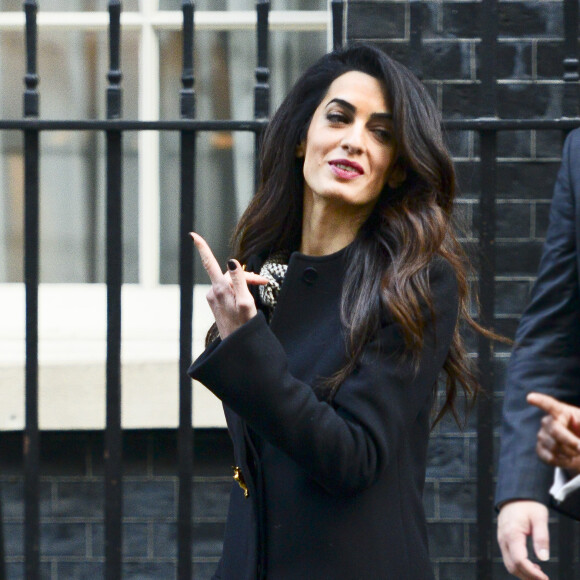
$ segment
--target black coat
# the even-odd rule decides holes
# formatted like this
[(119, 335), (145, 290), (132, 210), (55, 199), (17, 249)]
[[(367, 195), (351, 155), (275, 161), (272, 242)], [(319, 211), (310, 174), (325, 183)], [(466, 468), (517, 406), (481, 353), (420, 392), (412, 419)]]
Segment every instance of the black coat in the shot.
[(329, 256), (313, 257), (293, 253), (270, 326), (262, 312), (221, 342), (216, 340), (191, 366), (190, 375), (204, 384), (223, 401), (237, 465), (241, 468), (249, 493), (248, 499), (235, 483), (232, 490), (222, 559), (215, 577), (230, 580), (360, 579), (427, 580), (433, 577), (429, 560), (425, 519), (422, 501), (433, 391), (449, 347), (457, 319), (457, 282), (451, 267), (440, 258), (431, 266), (430, 281), (436, 315), (435, 323), (427, 317), (424, 348), (416, 370), (411, 360), (402, 358), (403, 339), (399, 326), (390, 320), (384, 320), (378, 336), (365, 349), (357, 368), (343, 383), (331, 405), (311, 388), (322, 377), (330, 377), (345, 362), (345, 343), (338, 313), (346, 260), (345, 250)]
[(526, 403), (526, 395), (532, 391), (544, 393), (580, 406), (580, 206), (580, 129), (569, 134), (563, 149), (562, 162), (556, 183), (550, 213), (550, 221), (538, 274), (530, 302), (520, 321), (506, 379), (506, 389), (503, 412), (503, 420), (496, 503), (500, 504), (510, 499), (529, 499), (549, 504), (548, 492), (553, 479), (553, 468), (540, 462), (535, 450), (537, 433), (544, 412)]

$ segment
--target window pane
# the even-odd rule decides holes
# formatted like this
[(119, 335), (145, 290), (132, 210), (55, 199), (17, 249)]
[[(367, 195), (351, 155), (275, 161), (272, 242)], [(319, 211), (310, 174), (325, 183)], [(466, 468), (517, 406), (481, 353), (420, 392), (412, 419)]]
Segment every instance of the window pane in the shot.
[[(254, 138), (252, 133), (199, 133), (197, 141), (196, 172), (196, 231), (206, 237), (220, 263), (224, 264), (229, 256), (229, 240), (233, 227), (254, 193)], [(226, 119), (247, 120), (253, 118), (256, 57), (255, 31), (225, 32), (198, 31), (195, 38), (195, 87), (197, 103), (197, 119)], [(274, 31), (270, 33), (271, 105), (272, 111), (279, 105), (290, 87), (302, 71), (326, 51), (326, 32), (296, 32)], [(177, 280), (178, 262), (179, 194), (179, 138), (177, 134), (165, 133), (161, 135), (161, 282), (174, 284)], [(177, 118), (179, 114), (179, 93), (181, 86), (181, 34), (176, 32), (161, 32), (160, 37), (161, 65), (160, 72), (161, 118)]]
[[(255, 10), (256, 6), (255, 0), (196, 0), (195, 5), (197, 10), (210, 11), (233, 10)], [(271, 10), (325, 10), (327, 7), (327, 0), (271, 0)], [(181, 0), (160, 0), (159, 5), (161, 10), (181, 10)]]
[[(40, 189), (41, 207), (41, 280), (47, 282), (84, 282), (102, 280), (104, 275), (104, 241), (105, 151), (103, 136), (90, 132), (46, 132), (41, 133)], [(104, 118), (108, 57), (106, 33), (62, 32), (45, 29), (39, 37), (38, 63), (41, 118), (54, 119)], [(23, 227), (23, 146), (21, 132), (5, 131), (0, 134), (0, 182), (2, 186), (0, 201), (0, 282), (22, 281)], [(24, 68), (22, 34), (18, 32), (3, 32), (0, 47), (0, 116), (5, 119), (21, 118)], [(138, 219), (137, 204), (137, 136), (128, 132), (124, 138), (124, 225), (125, 281), (137, 281), (138, 265), (137, 240)], [(137, 72), (138, 34), (127, 31), (123, 36), (123, 88), (125, 117), (137, 118)]]
[[(108, 0), (37, 0), (38, 11), (53, 12), (90, 11), (104, 11), (108, 10)], [(0, 0), (0, 10), (14, 12), (23, 10), (23, 0)], [(122, 0), (122, 11), (135, 11), (139, 9), (138, 0)]]

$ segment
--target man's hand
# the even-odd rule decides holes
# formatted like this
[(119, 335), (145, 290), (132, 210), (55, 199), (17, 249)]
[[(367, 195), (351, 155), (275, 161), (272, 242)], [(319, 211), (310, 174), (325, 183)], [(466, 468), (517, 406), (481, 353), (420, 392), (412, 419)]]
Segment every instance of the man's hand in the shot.
[(501, 508), (498, 519), (498, 542), (501, 550), (504, 563), (508, 571), (521, 580), (549, 580), (548, 576), (541, 570), (540, 566), (529, 559), (526, 545), (527, 537), (532, 536), (534, 551), (538, 559), (542, 561), (548, 561), (549, 554), (548, 510), (546, 506), (536, 501), (516, 500), (504, 504)]
[(580, 408), (562, 402), (547, 395), (536, 393), (530, 393), (526, 399), (529, 403), (541, 409), (547, 413), (542, 420), (540, 429), (538, 433), (536, 450), (541, 460), (550, 465), (561, 467), (572, 474), (580, 473)]

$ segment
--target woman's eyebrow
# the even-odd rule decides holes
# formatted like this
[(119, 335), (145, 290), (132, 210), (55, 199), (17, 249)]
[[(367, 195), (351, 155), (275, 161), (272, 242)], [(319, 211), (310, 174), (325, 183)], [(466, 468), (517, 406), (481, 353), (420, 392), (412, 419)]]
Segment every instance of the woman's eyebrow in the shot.
[[(356, 112), (356, 107), (349, 102), (345, 100), (338, 98), (333, 98), (327, 105), (327, 107), (334, 103), (341, 105), (343, 108), (347, 109), (353, 113)], [(388, 113), (374, 113), (370, 115), (371, 119), (379, 119), (392, 120), (393, 117), (391, 113)]]
[(372, 119), (391, 120), (393, 119), (393, 115), (390, 113), (374, 113), (369, 117)]
[(327, 107), (334, 103), (338, 104), (354, 113), (355, 111), (356, 113), (356, 107), (347, 101), (344, 100), (339, 98), (333, 98), (327, 105)]

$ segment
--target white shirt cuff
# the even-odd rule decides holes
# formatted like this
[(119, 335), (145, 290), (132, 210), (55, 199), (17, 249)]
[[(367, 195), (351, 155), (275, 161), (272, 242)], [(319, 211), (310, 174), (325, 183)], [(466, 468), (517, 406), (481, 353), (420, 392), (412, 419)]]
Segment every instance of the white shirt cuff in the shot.
[(580, 488), (580, 474), (570, 479), (569, 479), (566, 473), (561, 468), (557, 467), (554, 473), (554, 481), (550, 489), (550, 493), (557, 502), (563, 502), (569, 494)]

